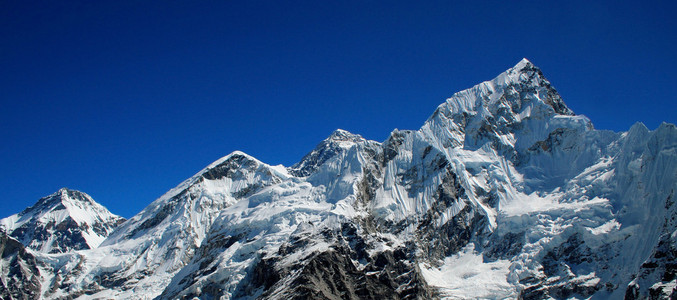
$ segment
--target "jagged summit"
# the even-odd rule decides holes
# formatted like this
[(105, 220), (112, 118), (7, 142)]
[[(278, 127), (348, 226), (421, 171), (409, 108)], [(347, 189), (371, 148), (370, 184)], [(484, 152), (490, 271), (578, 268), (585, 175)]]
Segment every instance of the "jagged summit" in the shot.
[(358, 134), (354, 134), (342, 129), (336, 129), (331, 135), (321, 142), (309, 153), (304, 156), (299, 162), (288, 168), (289, 172), (294, 176), (305, 177), (310, 175), (317, 170), (320, 166), (333, 157), (335, 157), (355, 146), (361, 144), (379, 144), (374, 141), (368, 141)]
[(72, 217), (79, 219), (76, 221), (86, 222), (82, 213), (86, 210), (90, 210), (104, 212), (104, 215), (108, 215), (115, 216), (106, 211), (108, 210), (96, 202), (87, 194), (83, 192), (63, 187), (56, 192), (40, 199), (32, 206), (19, 213), (20, 220), (26, 220), (29, 218), (56, 211), (64, 210)]
[[(266, 170), (264, 173), (276, 176), (284, 177), (288, 176), (287, 171), (282, 167), (267, 165), (256, 158), (242, 151), (236, 150), (222, 157), (211, 163), (158, 198), (154, 203), (159, 202), (166, 202), (173, 198), (180, 196), (192, 187), (198, 185), (206, 180), (214, 180), (234, 175), (232, 173), (242, 168), (251, 171), (258, 169)], [(129, 220), (138, 219), (138, 215)], [(152, 203), (149, 207), (154, 205)]]
[(534, 108), (540, 104), (546, 104), (554, 112), (561, 115), (574, 115), (573, 111), (568, 108), (557, 91), (544, 76), (541, 70), (527, 59), (523, 59), (518, 64), (502, 73), (492, 80), (481, 83), (469, 89), (457, 92), (439, 107), (446, 107), (451, 114), (466, 113), (480, 113), (483, 108), (493, 113), (500, 109), (508, 109), (514, 113), (530, 114), (524, 108)]
[(522, 58), (513, 68), (520, 68), (526, 66), (528, 64), (532, 64), (531, 61), (526, 58)]
[(37, 251), (48, 253), (61, 253), (75, 250), (95, 248), (125, 219), (111, 213), (107, 209), (96, 202), (88, 195), (82, 192), (66, 188), (61, 188), (56, 192), (40, 199), (35, 204), (20, 213), (1, 220), (0, 224), (8, 234), (21, 242), (27, 247)]
[(354, 134), (348, 131), (341, 129), (337, 129), (325, 140), (334, 141), (338, 141), (353, 142), (355, 143), (360, 142), (365, 140), (362, 136), (358, 134)]
[(535, 85), (544, 88), (545, 93), (538, 91), (538, 98), (553, 108), (555, 112), (561, 115), (574, 115), (574, 112), (568, 108), (559, 94), (556, 90), (546, 78), (540, 69), (524, 57), (521, 61), (512, 68), (505, 72), (506, 75), (511, 78), (513, 82), (528, 85)]
[(592, 124), (585, 116), (576, 116), (565, 104), (558, 93), (539, 69), (525, 58), (517, 64), (492, 80), (484, 82), (455, 94), (438, 107), (420, 130), (429, 137), (431, 141), (442, 142), (438, 147), (465, 147), (473, 150), (490, 142), (494, 148), (512, 151), (511, 149), (529, 147), (535, 142), (543, 139), (555, 128), (577, 128), (583, 131), (592, 129)]
[(235, 157), (241, 157), (247, 160), (252, 161), (259, 163), (261, 163), (259, 160), (252, 156), (244, 152), (237, 150), (235, 150), (229, 154), (223, 157), (222, 157), (215, 161), (210, 164), (201, 171), (197, 173), (204, 173), (206, 170), (211, 169), (225, 162), (226, 161)]

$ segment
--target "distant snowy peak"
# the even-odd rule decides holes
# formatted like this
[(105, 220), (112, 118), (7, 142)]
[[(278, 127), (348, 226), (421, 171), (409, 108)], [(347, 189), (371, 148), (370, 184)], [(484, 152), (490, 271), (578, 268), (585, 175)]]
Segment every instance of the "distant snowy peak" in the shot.
[(94, 248), (98, 247), (101, 243), (124, 219), (111, 213), (104, 207), (96, 202), (88, 195), (79, 191), (64, 188), (46, 197), (39, 199), (36, 204), (19, 213), (4, 219), (0, 220), (0, 227), (11, 236), (17, 239), (27, 247), (40, 252), (49, 253), (63, 253), (68, 251)]
[(342, 129), (337, 129), (327, 138), (317, 145), (315, 149), (303, 157), (300, 161), (289, 168), (289, 171), (292, 175), (300, 177), (305, 177), (310, 175), (314, 172), (323, 164), (330, 159), (342, 153), (356, 145), (361, 144), (380, 144), (374, 141), (368, 141), (358, 134), (354, 134)]

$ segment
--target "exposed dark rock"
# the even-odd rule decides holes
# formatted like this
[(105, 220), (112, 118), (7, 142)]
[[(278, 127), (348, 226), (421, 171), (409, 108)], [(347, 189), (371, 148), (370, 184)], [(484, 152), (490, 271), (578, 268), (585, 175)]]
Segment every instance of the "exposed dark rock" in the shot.
[(493, 237), (484, 253), (484, 258), (489, 261), (494, 261), (498, 259), (510, 259), (521, 252), (522, 248), (525, 243), (525, 233), (523, 232), (517, 233), (509, 232), (499, 237)]
[[(486, 217), (475, 210), (465, 197), (465, 191), (458, 180), (456, 175), (448, 169), (442, 183), (438, 188), (435, 196), (435, 200), (430, 208), (422, 218), (417, 227), (418, 240), (419, 240), (418, 246), (426, 256), (425, 258), (432, 262), (438, 261), (448, 256), (456, 253), (473, 240), (473, 238), (478, 238), (486, 234)], [(451, 206), (456, 204), (459, 200), (465, 202), (464, 208), (448, 221), (440, 225), (437, 225), (439, 220), (447, 210)]]
[[(526, 87), (533, 84), (533, 81), (537, 81), (537, 86), (545, 88), (546, 93), (544, 101), (553, 108), (555, 112), (561, 115), (574, 115), (573, 111), (568, 108), (557, 91), (545, 77), (541, 70), (530, 62), (529, 62), (519, 71), (529, 76), (527, 80), (522, 81), (522, 87)], [(529, 91), (522, 89), (521, 92), (535, 94), (533, 91)]]
[(7, 236), (5, 232), (0, 231), (0, 253), (3, 263), (0, 267), (0, 295), (0, 299), (41, 299), (41, 294), (40, 273), (38, 267), (38, 262), (34, 256), (26, 250), (23, 244), (12, 238)]
[(599, 260), (593, 250), (586, 245), (580, 234), (573, 234), (564, 242), (560, 245), (547, 252), (541, 262), (543, 269), (544, 277), (531, 283), (521, 282), (521, 283), (529, 286), (520, 293), (520, 298), (525, 299), (543, 299), (548, 298), (563, 299), (567, 299), (572, 297), (585, 298), (589, 297), (604, 287), (603, 283), (590, 284), (587, 277), (577, 277), (585, 274), (576, 274), (573, 270), (580, 269), (586, 270), (585, 265), (594, 261)]
[(386, 164), (397, 156), (399, 149), (402, 144), (404, 140), (406, 131), (395, 130), (391, 134), (387, 140), (383, 144), (383, 151), (384, 155), (383, 157), (382, 166)]
[(559, 281), (555, 283), (550, 283), (546, 284), (529, 286), (520, 293), (519, 298), (527, 300), (534, 299), (569, 299), (573, 298), (578, 299), (587, 299), (600, 289), (600, 285), (586, 285), (585, 281), (575, 280), (571, 280), (569, 281)]
[(257, 162), (244, 155), (238, 154), (234, 154), (220, 164), (208, 170), (202, 174), (202, 177), (209, 180), (217, 180), (226, 177), (231, 178), (235, 178), (242, 177), (246, 171), (252, 171), (258, 166)]
[(568, 148), (574, 145), (570, 145), (567, 147), (562, 147), (563, 141), (568, 139), (567, 137), (578, 134), (574, 129), (568, 129), (558, 128), (551, 132), (545, 140), (537, 142), (528, 149), (528, 151), (533, 152), (549, 152), (555, 149), (562, 151), (567, 151), (572, 149)]
[(430, 299), (432, 295), (417, 266), (409, 261), (410, 257), (405, 249), (400, 248), (394, 251), (385, 251), (369, 258), (366, 267), (358, 268), (351, 258), (352, 254), (349, 248), (339, 246), (323, 252), (315, 254), (297, 267), (301, 267), (300, 272), (290, 284), (282, 286), (271, 285), (270, 282), (280, 282), (280, 278), (290, 275), (295, 269), (276, 270), (268, 261), (256, 266), (256, 274), (268, 274), (257, 280), (259, 284), (264, 283), (268, 290), (261, 298), (265, 299), (270, 298), (280, 299), (284, 298), (295, 299)]

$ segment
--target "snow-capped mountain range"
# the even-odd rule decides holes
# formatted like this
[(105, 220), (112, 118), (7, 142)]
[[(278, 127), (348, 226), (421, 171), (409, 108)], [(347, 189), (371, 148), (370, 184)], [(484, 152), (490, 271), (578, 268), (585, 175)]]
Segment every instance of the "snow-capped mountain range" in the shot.
[(665, 123), (652, 132), (639, 122), (623, 133), (595, 130), (590, 120), (571, 111), (539, 69), (525, 59), (496, 78), (455, 94), (440, 105), (419, 130), (394, 130), (385, 142), (372, 141), (338, 129), (292, 167), (268, 165), (240, 151), (219, 159), (156, 200), (137, 215), (123, 222), (83, 193), (63, 189), (18, 214), (0, 221), (0, 286), (2, 299), (391, 299), (558, 299), (579, 298), (612, 299), (677, 298), (677, 208), (674, 204), (677, 185), (677, 127)]

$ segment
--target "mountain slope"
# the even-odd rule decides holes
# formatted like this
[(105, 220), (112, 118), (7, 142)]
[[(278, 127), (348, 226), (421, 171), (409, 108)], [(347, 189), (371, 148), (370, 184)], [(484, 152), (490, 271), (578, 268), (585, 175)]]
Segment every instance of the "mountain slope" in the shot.
[(38, 271), (26, 273), (40, 279), (41, 296), (45, 298), (268, 299), (478, 299), (564, 299), (573, 298), (616, 299), (668, 298), (677, 296), (677, 242), (677, 207), (674, 202), (677, 185), (677, 127), (665, 123), (652, 132), (640, 123), (621, 133), (595, 130), (588, 118), (574, 114), (538, 68), (525, 59), (494, 79), (453, 95), (439, 106), (419, 130), (395, 130), (381, 143), (338, 129), (292, 167), (269, 166), (239, 151), (220, 159), (150, 204), (147, 208), (117, 228), (98, 248), (59, 254), (34, 253)]
[(141, 212), (123, 224), (96, 249), (67, 256), (59, 259), (71, 261), (64, 266), (52, 266), (53, 272), (58, 270), (64, 274), (59, 279), (50, 281), (51, 287), (66, 286), (70, 288), (57, 290), (50, 297), (132, 298), (140, 296), (137, 291), (144, 291), (143, 296), (151, 298), (162, 291), (172, 278), (195, 254), (196, 249), (203, 243), (205, 233), (222, 210), (268, 186), (278, 183), (288, 176), (284, 168), (268, 166), (248, 155), (237, 151), (214, 162), (152, 203)]
[(38, 263), (35, 257), (19, 242), (2, 231), (0, 231), (0, 257), (3, 261), (0, 261), (0, 299), (40, 299), (41, 291), (40, 271), (37, 267)]
[(124, 219), (111, 213), (104, 207), (97, 203), (88, 195), (78, 191), (63, 188), (53, 194), (40, 199), (37, 203), (18, 214), (0, 220), (0, 228), (29, 248), (44, 253), (63, 253), (75, 250), (89, 249), (98, 247), (103, 241)]

